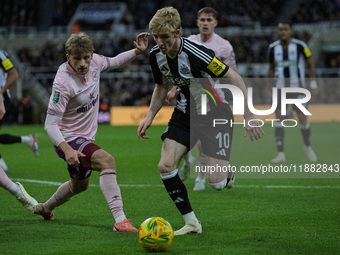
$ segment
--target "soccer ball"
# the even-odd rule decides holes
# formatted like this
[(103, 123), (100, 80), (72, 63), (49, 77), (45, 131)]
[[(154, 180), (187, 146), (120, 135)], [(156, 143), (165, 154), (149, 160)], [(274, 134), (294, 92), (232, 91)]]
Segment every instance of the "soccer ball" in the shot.
[(140, 225), (139, 230), (139, 236), (138, 241), (144, 250), (149, 252), (153, 252), (166, 251), (171, 245), (173, 241), (174, 235), (173, 230), (169, 222), (164, 219), (160, 217), (152, 217), (147, 219)]

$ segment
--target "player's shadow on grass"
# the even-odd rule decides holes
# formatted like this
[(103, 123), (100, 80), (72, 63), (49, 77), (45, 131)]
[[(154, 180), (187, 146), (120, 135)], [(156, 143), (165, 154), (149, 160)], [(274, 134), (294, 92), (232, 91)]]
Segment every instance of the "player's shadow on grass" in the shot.
[(114, 222), (111, 223), (111, 225), (105, 224), (99, 224), (101, 225), (94, 223), (86, 222), (86, 220), (82, 220), (66, 219), (55, 219), (53, 222), (55, 225), (66, 226), (86, 227), (94, 228), (104, 230), (102, 229), (107, 229), (111, 232), (114, 224)]
[[(72, 219), (55, 219), (52, 221), (46, 221), (41, 218), (41, 216), (36, 216), (39, 218), (25, 218), (18, 220), (16, 220), (14, 224), (12, 220), (8, 220), (7, 223), (10, 224), (27, 225), (25, 226), (31, 225), (35, 225), (39, 224), (41, 227), (45, 225), (49, 227), (49, 229), (52, 225), (56, 227), (74, 226), (77, 227), (91, 228), (110, 231), (112, 232), (112, 227), (113, 229), (114, 222), (111, 222), (107, 224), (103, 223), (104, 224), (99, 224), (87, 222), (86, 219), (82, 220)], [(1, 224), (6, 224), (6, 220), (1, 222), (3, 223)]]

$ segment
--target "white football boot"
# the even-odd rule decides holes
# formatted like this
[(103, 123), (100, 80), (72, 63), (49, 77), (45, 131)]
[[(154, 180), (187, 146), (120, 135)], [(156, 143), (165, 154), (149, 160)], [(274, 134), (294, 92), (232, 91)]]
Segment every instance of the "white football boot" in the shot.
[(204, 191), (205, 189), (205, 183), (201, 181), (197, 181), (196, 179), (195, 183), (195, 187), (194, 185), (193, 191)]
[(284, 152), (279, 152), (276, 158), (273, 159), (272, 158), (271, 163), (282, 163), (286, 161), (286, 158)]
[(304, 149), (308, 158), (311, 162), (315, 162), (317, 161), (317, 157), (315, 153), (310, 146), (304, 146)]
[(33, 207), (39, 204), (38, 203), (33, 197), (32, 197), (28, 194), (24, 188), (21, 183), (17, 182), (14, 183), (19, 186), (20, 192), (20, 193), (15, 196), (18, 201), (29, 211), (32, 212), (34, 212)]
[(174, 231), (174, 235), (176, 236), (181, 235), (194, 234), (198, 234), (202, 233), (202, 227), (199, 221), (198, 224), (187, 224), (183, 227), (180, 229), (176, 231)]

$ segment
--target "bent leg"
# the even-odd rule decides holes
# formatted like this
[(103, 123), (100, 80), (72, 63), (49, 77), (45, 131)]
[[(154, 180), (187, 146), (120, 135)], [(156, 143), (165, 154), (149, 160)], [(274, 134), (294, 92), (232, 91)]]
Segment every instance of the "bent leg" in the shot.
[(213, 173), (211, 170), (208, 174), (208, 182), (210, 186), (214, 189), (219, 191), (225, 188), (232, 178), (233, 177), (233, 173), (230, 168), (229, 165), (229, 161), (225, 160), (208, 157), (208, 165), (213, 166), (215, 167)]
[(60, 186), (56, 192), (52, 195), (50, 199), (46, 201), (43, 205), (45, 212), (48, 213), (52, 212), (55, 208), (65, 203), (70, 200), (73, 196), (87, 190), (89, 183), (89, 177), (83, 180), (76, 180), (72, 179), (66, 182)]
[(94, 152), (91, 158), (91, 164), (93, 169), (100, 172), (99, 182), (101, 190), (108, 204), (113, 216), (115, 219), (116, 223), (122, 222), (126, 218), (123, 209), (123, 205), (120, 188), (117, 182), (116, 173), (116, 167), (114, 159), (111, 155), (102, 149), (101, 149)]
[[(196, 227), (200, 226), (196, 217), (193, 211), (188, 197), (188, 193), (186, 188), (184, 184), (180, 178), (178, 174), (178, 166), (181, 159), (187, 152), (187, 147), (171, 139), (165, 138), (163, 143), (160, 162), (159, 162), (158, 166), (161, 176), (163, 183), (169, 195), (178, 209), (182, 215), (185, 221), (186, 225), (194, 226)], [(178, 234), (186, 232), (181, 230)]]
[(10, 189), (13, 185), (13, 183), (9, 178), (1, 167), (0, 168), (0, 187), (2, 187), (6, 190), (10, 190)]
[(21, 137), (19, 136), (15, 136), (8, 134), (1, 134), (0, 137), (0, 144), (8, 144), (21, 143)]
[(300, 122), (301, 133), (303, 137), (304, 145), (306, 146), (310, 146), (310, 123), (308, 121), (306, 116), (302, 113), (298, 113), (297, 116), (298, 114), (299, 124)]

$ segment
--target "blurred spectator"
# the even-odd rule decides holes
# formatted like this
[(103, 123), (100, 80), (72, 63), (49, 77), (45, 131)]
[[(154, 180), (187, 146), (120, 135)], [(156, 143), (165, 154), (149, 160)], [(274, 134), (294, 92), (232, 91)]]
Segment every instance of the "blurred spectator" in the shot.
[(340, 1), (338, 0), (300, 0), (300, 2), (292, 16), (291, 20), (295, 23), (311, 23), (315, 22), (324, 21), (340, 20)]
[[(246, 26), (254, 22), (259, 22), (262, 26), (273, 25), (272, 22), (282, 9), (282, 1), (276, 0), (230, 0), (226, 1), (210, 0), (187, 1), (177, 0), (168, 0), (164, 1), (150, 0), (129, 0), (124, 1), (127, 5), (127, 9), (119, 25), (119, 31), (132, 27), (135, 29), (147, 29), (148, 22), (156, 11), (165, 6), (172, 6), (179, 10), (182, 17), (182, 27), (192, 28), (196, 27), (196, 11), (203, 7), (212, 7), (218, 10), (222, 10), (219, 19), (219, 26)], [(39, 16), (37, 5), (40, 0), (1, 0), (0, 21), (3, 26), (39, 26), (37, 17)], [(339, 19), (340, 4), (338, 0), (301, 0), (299, 6), (292, 16), (294, 22), (313, 22), (323, 20), (332, 20)], [(54, 8), (52, 22), (52, 26), (64, 26), (68, 25), (79, 4), (84, 3), (88, 3), (123, 2), (119, 0), (54, 0)], [(139, 13), (144, 15), (135, 15)]]
[[(173, 0), (160, 1), (152, 0), (125, 0), (127, 8), (120, 21), (114, 27), (115, 37), (107, 35), (101, 40), (94, 41), (96, 52), (108, 56), (113, 56), (132, 47), (130, 38), (124, 35), (135, 29), (147, 29), (149, 21), (157, 9), (167, 6), (173, 6), (181, 12), (183, 28), (196, 28), (196, 11), (202, 7), (209, 6), (219, 10), (219, 27), (238, 26), (253, 27), (255, 21), (264, 26), (269, 25), (277, 16), (282, 8), (282, 1), (274, 0), (230, 0), (226, 1), (208, 0), (187, 1)], [(136, 59), (134, 63), (124, 68), (113, 71), (119, 73), (119, 78), (101, 78), (101, 85), (107, 91), (102, 96), (109, 107), (116, 105), (139, 105), (148, 104), (154, 86), (148, 63), (148, 58), (146, 53), (145, 56)], [(36, 67), (33, 73), (50, 94), (53, 81), (49, 74), (56, 72), (59, 65), (66, 60), (64, 46), (49, 40), (42, 48), (35, 48), (25, 46), (17, 51), (19, 57), (26, 67)], [(256, 33), (252, 34), (242, 34), (225, 38), (234, 46), (237, 62), (247, 64), (247, 69), (251, 75), (252, 63), (265, 63), (267, 59), (267, 50), (268, 42), (275, 40), (276, 34), (265, 34)], [(37, 9), (36, 5), (39, 0), (2, 0), (0, 6), (0, 21), (3, 26), (24, 26), (29, 25), (36, 26)], [(340, 0), (314, 0), (310, 1), (301, 0), (296, 11), (292, 11), (293, 22), (305, 22), (340, 19)], [(64, 26), (68, 24), (75, 12), (79, 4), (84, 3), (123, 2), (118, 0), (109, 1), (105, 0), (53, 0), (55, 8), (53, 12), (53, 26)], [(334, 67), (339, 69), (340, 55), (325, 58), (324, 68)], [(307, 42), (312, 35), (307, 32), (293, 34), (297, 38)], [(76, 27), (73, 32), (77, 32), (80, 27)], [(150, 39), (150, 49), (154, 44)], [(13, 13), (12, 17), (6, 13)], [(139, 74), (139, 78), (134, 77)]]

